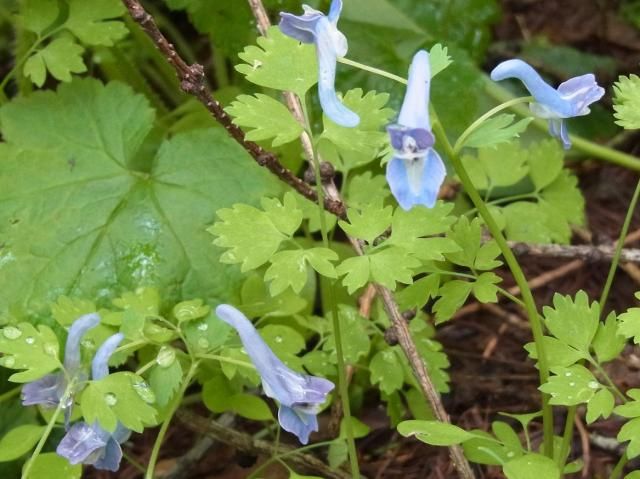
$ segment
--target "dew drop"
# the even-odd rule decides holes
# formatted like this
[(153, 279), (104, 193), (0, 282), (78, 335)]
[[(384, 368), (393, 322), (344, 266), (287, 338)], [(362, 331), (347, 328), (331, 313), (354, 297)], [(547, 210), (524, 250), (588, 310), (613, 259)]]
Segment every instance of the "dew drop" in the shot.
[(207, 349), (208, 348), (210, 344), (208, 340), (205, 338), (199, 338), (197, 342), (198, 346), (203, 349)]
[(565, 376), (568, 377), (572, 376), (572, 373), (571, 372), (567, 372), (566, 371)]
[(83, 347), (87, 348), (88, 349), (95, 349), (95, 343), (93, 340), (89, 339), (84, 339), (81, 343)]
[(8, 339), (13, 340), (18, 338), (22, 335), (22, 331), (19, 329), (13, 326), (8, 326), (3, 329), (3, 336)]
[(155, 403), (156, 398), (154, 393), (149, 386), (145, 381), (133, 381), (132, 385), (134, 389), (141, 399), (147, 403)]
[(156, 361), (158, 365), (164, 368), (171, 366), (174, 362), (176, 358), (176, 354), (174, 349), (168, 346), (163, 346), (159, 351), (156, 358)]
[(573, 387), (577, 384), (574, 382), (570, 382), (569, 385), (571, 387)]
[(511, 458), (515, 456), (515, 453), (512, 451), (511, 451), (506, 454), (507, 456), (507, 457)]
[(283, 342), (283, 338), (282, 337), (278, 335), (274, 339), (276, 343), (281, 343)]
[(595, 381), (591, 381), (588, 383), (588, 387), (592, 389), (598, 389), (600, 386), (601, 385), (597, 382)]
[(26, 338), (25, 339), (26, 344), (31, 345), (35, 343), (35, 338), (30, 336)]
[(568, 396), (567, 397), (568, 400), (572, 400), (573, 398), (574, 397), (570, 395)]
[(107, 405), (110, 406), (114, 406), (117, 404), (118, 400), (115, 394), (111, 393), (106, 393), (104, 396), (104, 400)]
[(208, 325), (206, 322), (201, 322), (197, 327), (198, 330), (201, 331), (207, 331), (209, 326)]
[(8, 356), (3, 359), (3, 365), (8, 368), (10, 368), (14, 366), (15, 362), (15, 358), (12, 356)]
[(57, 356), (58, 352), (58, 347), (56, 344), (52, 343), (45, 343), (43, 346), (44, 353), (50, 356)]

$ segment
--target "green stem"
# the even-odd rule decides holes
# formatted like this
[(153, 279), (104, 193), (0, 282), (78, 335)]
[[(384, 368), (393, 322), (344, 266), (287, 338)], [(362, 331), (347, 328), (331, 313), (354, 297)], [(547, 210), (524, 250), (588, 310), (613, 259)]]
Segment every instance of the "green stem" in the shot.
[(518, 104), (532, 101), (534, 97), (529, 96), (525, 97), (521, 97), (510, 100), (499, 105), (485, 113), (476, 120), (462, 133), (454, 145), (453, 149), (456, 154), (461, 150), (469, 136), (483, 124), (487, 120), (494, 115), (505, 109), (506, 109)]
[(573, 430), (575, 421), (575, 417), (577, 410), (577, 406), (569, 406), (567, 410), (567, 414), (565, 426), (560, 449), (557, 459), (557, 463), (560, 469), (563, 469), (565, 464), (565, 458), (567, 457), (569, 450), (573, 437)]
[[(442, 145), (462, 184), (467, 194), (480, 214), (500, 249), (505, 260), (515, 280), (521, 291), (521, 295), (525, 306), (536, 347), (540, 380), (541, 385), (546, 383), (549, 375), (548, 365), (543, 343), (543, 330), (532, 293), (522, 270), (499, 227), (473, 184), (460, 159), (453, 149), (434, 110), (433, 129), (438, 142)], [(553, 454), (553, 417), (548, 395), (542, 394), (542, 400), (544, 443), (544, 454), (550, 458)]]
[(629, 459), (627, 453), (625, 452), (620, 458), (618, 462), (615, 466), (610, 476), (610, 479), (619, 479), (621, 476), (625, 466), (627, 463)]
[(213, 354), (198, 354), (197, 357), (203, 359), (215, 360), (220, 362), (224, 362), (255, 370), (255, 366), (251, 363), (235, 359)]
[(381, 69), (376, 68), (345, 58), (338, 58), (338, 62), (357, 68), (361, 70), (369, 72), (380, 76), (385, 77), (398, 82), (406, 85), (409, 82), (404, 78)]
[[(634, 170), (640, 171), (640, 159), (626, 153), (621, 152), (606, 146), (595, 143), (576, 135), (569, 135), (574, 148), (588, 156), (596, 158)], [(484, 77), (486, 93), (500, 103), (512, 100), (514, 97), (509, 91), (492, 81), (488, 77)], [(509, 108), (520, 116), (531, 116), (529, 109), (521, 105), (513, 105)], [(548, 126), (546, 121), (536, 119), (531, 123), (537, 128), (544, 131), (548, 131)]]
[(55, 410), (50, 418), (46, 428), (31, 456), (24, 466), (21, 477), (23, 479), (29, 479), (29, 474), (33, 465), (33, 464), (41, 452), (56, 423), (58, 417), (63, 409), (63, 405), (66, 404), (68, 396), (70, 395), (75, 386), (75, 381), (71, 381), (67, 386)]
[[(331, 307), (332, 325), (334, 335), (337, 361), (339, 391), (343, 412), (351, 472), (353, 479), (360, 479), (360, 474), (350, 409), (349, 394), (340, 323), (333, 280), (327, 277), (327, 292)], [(320, 165), (313, 141), (308, 112), (305, 99), (301, 98), (301, 105), (304, 116), (305, 126), (313, 147), (312, 161), (316, 182), (316, 190), (318, 198), (318, 204), (323, 245), (327, 250), (330, 246), (327, 225), (323, 207), (325, 198), (320, 173)]]
[(0, 403), (4, 402), (14, 397), (19, 395), (22, 388), (22, 386), (18, 386), (18, 387), (12, 389), (1, 394), (0, 395)]
[(154, 473), (156, 464), (159, 457), (159, 453), (165, 436), (171, 421), (176, 411), (180, 405), (183, 397), (197, 371), (199, 365), (199, 361), (194, 361), (191, 366), (183, 382), (179, 391), (173, 400), (169, 410), (161, 426), (155, 441), (151, 454), (145, 475), (145, 479), (154, 479)]
[(275, 455), (270, 458), (262, 464), (247, 477), (247, 479), (253, 479), (258, 476), (259, 473), (272, 463), (276, 461), (281, 461), (282, 459), (295, 454), (301, 454), (306, 451), (312, 449), (330, 445), (335, 442), (333, 440), (329, 441), (320, 442), (301, 447), (281, 454)]
[(606, 372), (598, 362), (591, 358), (589, 361), (597, 372), (603, 377), (609, 386), (622, 402), (622, 403), (626, 403), (627, 399), (617, 386), (615, 384)]
[(613, 280), (618, 267), (621, 253), (628, 231), (640, 194), (640, 179), (637, 184), (624, 220), (620, 235), (617, 242), (615, 251), (606, 281), (599, 302), (601, 311), (604, 309)]

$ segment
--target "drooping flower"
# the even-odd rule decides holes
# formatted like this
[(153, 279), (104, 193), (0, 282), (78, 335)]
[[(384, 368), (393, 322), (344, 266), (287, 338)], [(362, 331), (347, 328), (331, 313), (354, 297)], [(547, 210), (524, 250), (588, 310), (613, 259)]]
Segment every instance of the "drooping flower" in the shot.
[[(97, 422), (90, 425), (84, 422), (78, 422), (69, 429), (59, 444), (56, 450), (57, 454), (65, 458), (72, 464), (89, 464), (98, 469), (113, 471), (118, 470), (122, 456), (121, 444), (129, 438), (131, 431), (118, 423), (114, 432), (109, 432), (103, 429)], [(101, 346), (96, 353), (92, 362), (92, 378), (97, 381), (109, 375), (108, 361), (124, 337), (120, 332), (109, 337)]]
[[(49, 374), (37, 380), (27, 384), (23, 387), (21, 393), (23, 405), (41, 405), (47, 408), (57, 407), (67, 387), (68, 378), (82, 379), (80, 344), (85, 334), (100, 323), (100, 316), (96, 313), (90, 313), (80, 317), (73, 322), (68, 332), (64, 353), (64, 371)], [(67, 415), (73, 402), (73, 398), (71, 394), (67, 399), (68, 403), (64, 405)]]
[(491, 71), (491, 80), (498, 81), (509, 78), (515, 78), (521, 80), (535, 100), (529, 107), (534, 115), (540, 118), (549, 120), (549, 131), (551, 135), (560, 139), (565, 149), (569, 149), (571, 145), (564, 119), (579, 116), (583, 116), (590, 113), (589, 105), (601, 99), (606, 91), (598, 85), (593, 74), (586, 74), (572, 78), (562, 83), (555, 89), (545, 82), (537, 72), (527, 63), (518, 59), (513, 59), (502, 62)]
[(417, 205), (423, 205), (430, 208), (435, 205), (439, 189), (446, 176), (446, 169), (439, 155), (433, 148), (435, 140), (431, 130), (429, 112), (429, 99), (431, 74), (429, 54), (422, 49), (414, 55), (409, 71), (408, 85), (397, 123), (387, 127), (392, 146), (395, 151), (394, 155), (387, 165), (386, 177), (392, 193), (402, 208), (408, 210)]
[(225, 322), (234, 328), (238, 333), (245, 349), (260, 376), (265, 394), (279, 402), (278, 420), (283, 429), (296, 435), (302, 444), (306, 444), (311, 432), (318, 430), (317, 414), (320, 406), (326, 399), (327, 394), (334, 388), (334, 384), (329, 380), (296, 372), (287, 367), (273, 352), (261, 337), (251, 322), (238, 310), (232, 306), (223, 304), (216, 308), (216, 314)]
[(335, 91), (335, 76), (337, 59), (346, 55), (349, 47), (346, 38), (337, 28), (337, 24), (342, 8), (342, 0), (332, 0), (329, 12), (327, 16), (307, 5), (303, 5), (304, 14), (299, 16), (284, 12), (280, 12), (281, 18), (279, 28), (284, 34), (304, 43), (314, 43), (316, 47), (319, 68), (318, 87), (320, 103), (325, 114), (334, 122), (345, 127), (354, 127), (358, 125), (360, 120), (358, 115), (346, 107), (338, 98)]

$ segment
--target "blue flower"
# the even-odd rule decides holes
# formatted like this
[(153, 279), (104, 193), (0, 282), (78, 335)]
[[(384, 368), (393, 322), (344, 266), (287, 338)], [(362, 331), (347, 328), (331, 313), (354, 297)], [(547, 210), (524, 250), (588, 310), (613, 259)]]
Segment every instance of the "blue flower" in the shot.
[(287, 367), (273, 352), (263, 340), (251, 322), (238, 310), (232, 306), (223, 304), (216, 308), (216, 314), (225, 322), (234, 328), (238, 333), (244, 347), (261, 377), (263, 387), (265, 394), (279, 402), (278, 420), (283, 429), (296, 435), (302, 444), (307, 444), (311, 432), (318, 430), (317, 414), (320, 406), (326, 399), (327, 394), (335, 387), (331, 381), (322, 378), (298, 373)]
[[(43, 377), (24, 386), (21, 392), (22, 404), (26, 406), (33, 405), (41, 405), (47, 408), (53, 408), (58, 406), (67, 387), (68, 379), (73, 378), (82, 379), (80, 346), (83, 336), (91, 329), (98, 325), (101, 317), (96, 313), (92, 313), (81, 316), (73, 322), (69, 330), (66, 342), (64, 356), (64, 370)], [(67, 404), (63, 405), (68, 416), (74, 399), (70, 394), (67, 399)]]
[(422, 49), (414, 55), (409, 71), (408, 85), (398, 119), (398, 123), (387, 127), (392, 146), (395, 152), (387, 166), (386, 177), (392, 193), (402, 208), (408, 210), (417, 205), (423, 205), (430, 208), (435, 205), (439, 189), (446, 176), (446, 169), (438, 153), (432, 148), (435, 140), (431, 131), (429, 113), (429, 97), (431, 76), (429, 54)]
[(284, 34), (304, 43), (315, 43), (316, 47), (319, 67), (319, 76), (318, 87), (320, 102), (324, 113), (333, 121), (339, 125), (346, 127), (354, 127), (358, 125), (360, 120), (358, 115), (343, 105), (337, 97), (335, 90), (335, 76), (337, 59), (346, 55), (348, 48), (346, 37), (337, 29), (337, 24), (342, 8), (342, 0), (333, 0), (327, 17), (321, 12), (303, 4), (304, 15), (297, 16), (290, 13), (282, 12), (279, 27)]
[[(118, 423), (114, 432), (109, 432), (100, 427), (98, 423), (88, 424), (84, 422), (78, 422), (69, 429), (57, 447), (56, 451), (58, 455), (64, 457), (72, 464), (89, 464), (98, 469), (114, 471), (118, 470), (122, 456), (121, 444), (129, 438), (131, 431)], [(92, 362), (92, 378), (97, 381), (109, 375), (108, 361), (124, 337), (120, 332), (108, 338), (97, 351)]]
[(516, 78), (523, 82), (525, 86), (534, 98), (535, 102), (530, 104), (530, 108), (533, 114), (540, 118), (549, 120), (549, 131), (551, 135), (560, 139), (565, 149), (569, 149), (571, 145), (564, 119), (579, 116), (583, 116), (590, 113), (589, 105), (601, 99), (606, 91), (598, 85), (593, 74), (587, 74), (572, 78), (564, 82), (556, 89), (547, 84), (535, 70), (523, 60), (513, 59), (500, 63), (491, 73), (491, 80), (498, 81), (509, 78)]

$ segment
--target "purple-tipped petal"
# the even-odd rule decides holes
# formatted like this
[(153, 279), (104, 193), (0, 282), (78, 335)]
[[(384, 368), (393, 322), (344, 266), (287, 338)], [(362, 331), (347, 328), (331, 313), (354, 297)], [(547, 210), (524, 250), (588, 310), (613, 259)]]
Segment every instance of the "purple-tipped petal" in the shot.
[(446, 170), (441, 159), (435, 150), (429, 149), (425, 157), (417, 160), (405, 160), (394, 157), (387, 165), (386, 178), (393, 195), (404, 210), (408, 210), (417, 205), (421, 205), (431, 208), (435, 205), (440, 187), (446, 176)]
[(24, 385), (21, 392), (23, 406), (40, 405), (46, 408), (53, 408), (57, 406), (64, 391), (66, 382), (63, 373), (56, 373), (47, 375), (35, 381)]
[(91, 313), (82, 316), (75, 320), (69, 329), (65, 348), (64, 365), (65, 369), (70, 373), (79, 368), (81, 359), (80, 354), (80, 344), (83, 337), (88, 331), (96, 326), (100, 323), (100, 316), (96, 313)]
[(429, 54), (424, 50), (420, 50), (414, 56), (410, 67), (407, 88), (398, 119), (398, 124), (406, 127), (430, 130), (429, 106), (430, 86), (431, 75)]
[(392, 147), (399, 151), (405, 150), (408, 146), (406, 136), (414, 139), (417, 151), (424, 151), (434, 145), (435, 139), (432, 133), (428, 129), (418, 128), (411, 128), (396, 124), (387, 125), (387, 132), (389, 133)]
[(586, 115), (590, 112), (589, 105), (601, 99), (605, 92), (603, 88), (598, 85), (593, 74), (587, 74), (569, 79), (558, 86), (558, 91), (563, 99), (572, 103), (575, 111), (573, 116), (582, 116)]
[(282, 12), (280, 13), (281, 19), (279, 25), (279, 27), (282, 33), (303, 43), (314, 43), (316, 39), (316, 35), (315, 31), (317, 22), (325, 16), (322, 13), (314, 10), (313, 12), (307, 11), (303, 16), (298, 16), (290, 13)]
[[(327, 395), (334, 387), (333, 383), (325, 379), (298, 373), (292, 370), (279, 360), (260, 336), (250, 321), (238, 310), (232, 306), (223, 304), (216, 308), (216, 313), (219, 318), (234, 328), (238, 333), (246, 351), (261, 377), (264, 390), (266, 395), (278, 401), (282, 407), (298, 407), (311, 408), (325, 401)], [(308, 410), (305, 414), (312, 414)]]
[(108, 363), (110, 358), (121, 342), (124, 338), (123, 333), (116, 333), (108, 338), (100, 347), (97, 351), (92, 362), (92, 379), (99, 380), (109, 375), (109, 368)]
[(92, 464), (99, 459), (110, 437), (108, 433), (96, 426), (90, 426), (84, 422), (78, 422), (69, 429), (58, 445), (56, 450), (57, 454), (67, 459), (70, 463), (74, 465), (82, 463), (87, 464)]
[(343, 3), (342, 0), (332, 0), (328, 15), (327, 16), (330, 22), (331, 22), (335, 25), (338, 21), (343, 7)]
[(278, 421), (283, 429), (297, 436), (299, 440), (302, 444), (307, 444), (311, 433), (318, 430), (317, 414), (308, 413), (285, 406), (281, 405), (278, 412)]

